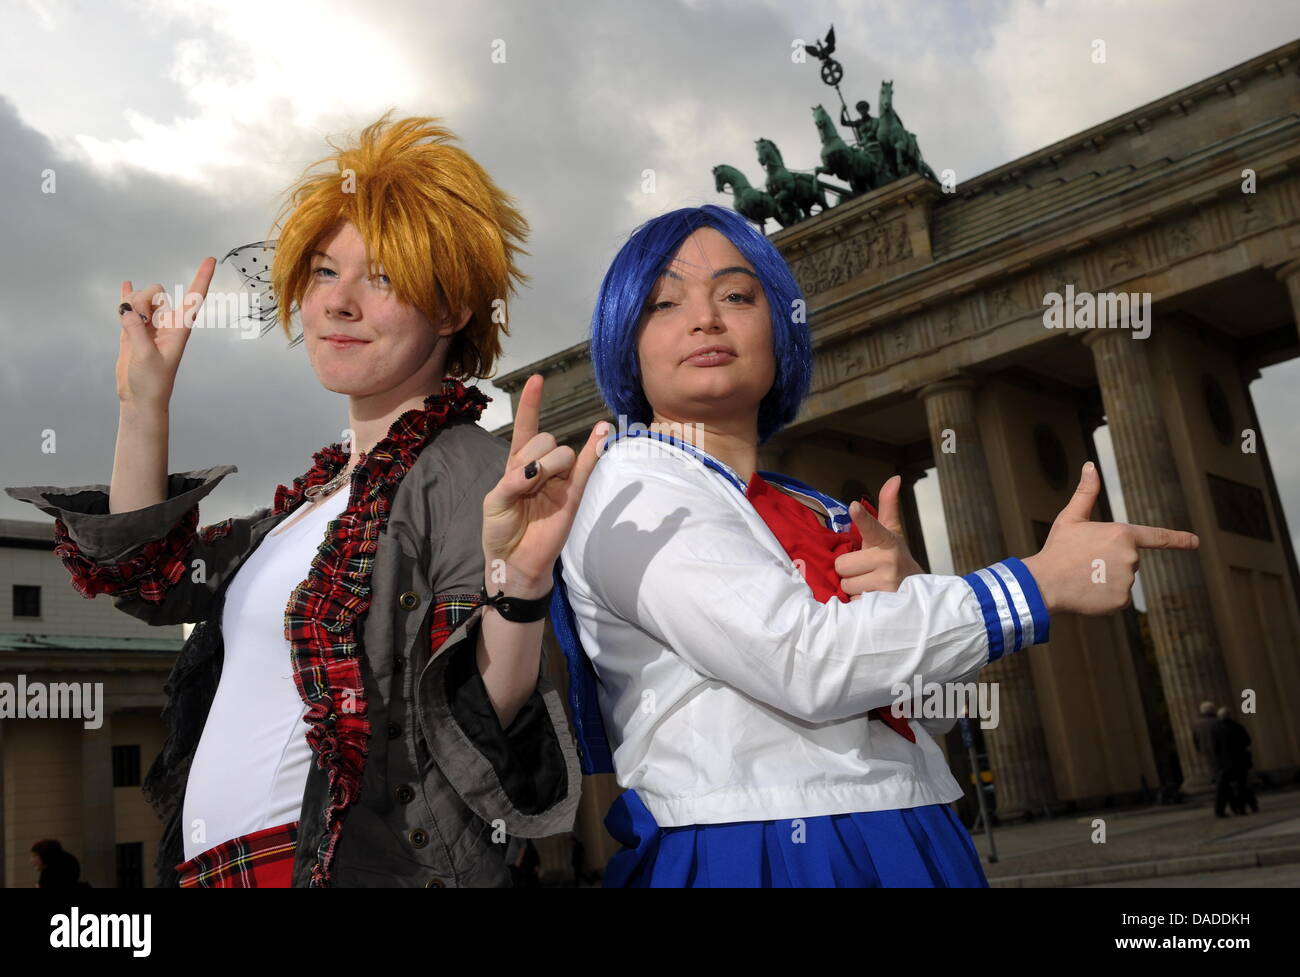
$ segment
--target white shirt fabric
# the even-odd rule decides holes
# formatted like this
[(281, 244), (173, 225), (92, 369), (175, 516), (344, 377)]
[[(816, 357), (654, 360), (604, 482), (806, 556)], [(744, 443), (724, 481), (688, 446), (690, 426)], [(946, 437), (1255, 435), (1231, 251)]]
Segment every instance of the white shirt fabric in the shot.
[(599, 679), (597, 695), (619, 785), (636, 790), (660, 827), (790, 818), (912, 807), (957, 800), (963, 793), (929, 731), (946, 732), (957, 720), (910, 720), (915, 744), (865, 713), (892, 704), (894, 683), (969, 681), (993, 658), (1048, 638), (1047, 610), (1028, 571), (1014, 557), (966, 576), (924, 574), (907, 577), (897, 593), (875, 592), (851, 602), (817, 600), (786, 552), (744, 493), (744, 483), (729, 467), (694, 447), (651, 437), (621, 436), (604, 451), (588, 482), (562, 555), (562, 575), (580, 641)]
[(350, 489), (345, 485), (286, 529), (291, 514), (249, 555), (228, 584), (222, 618), (224, 660), (219, 685), (191, 765), (185, 793), (182, 827), (186, 860), (229, 839), (299, 819), (311, 758), (303, 703), (293, 676), (290, 644), (285, 635), (285, 616), (291, 593), (305, 579), (323, 541), (327, 524), (345, 510)]

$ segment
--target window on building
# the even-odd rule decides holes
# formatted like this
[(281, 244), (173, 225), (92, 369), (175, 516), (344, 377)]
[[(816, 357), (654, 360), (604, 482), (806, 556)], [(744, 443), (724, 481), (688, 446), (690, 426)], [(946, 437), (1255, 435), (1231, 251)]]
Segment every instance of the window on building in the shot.
[(140, 747), (136, 745), (112, 746), (113, 780), (113, 787), (127, 787), (140, 785)]
[(143, 888), (143, 843), (139, 842), (121, 843), (116, 845), (116, 888)]
[(22, 585), (14, 584), (12, 596), (13, 604), (13, 614), (14, 618), (25, 617), (33, 617), (37, 618), (41, 616), (40, 603), (40, 587), (33, 585)]

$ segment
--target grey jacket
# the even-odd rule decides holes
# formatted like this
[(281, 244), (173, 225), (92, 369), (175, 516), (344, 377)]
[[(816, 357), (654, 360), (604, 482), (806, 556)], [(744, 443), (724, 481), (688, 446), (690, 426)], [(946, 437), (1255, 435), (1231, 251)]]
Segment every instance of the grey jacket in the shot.
[[(332, 863), (333, 886), (508, 886), (511, 878), (505, 862), (507, 836), (541, 837), (571, 830), (581, 783), (576, 752), (560, 697), (545, 675), (546, 656), (560, 653), (548, 621), (537, 689), (507, 730), (502, 730), (477, 670), (475, 650), (483, 606), (474, 607), (432, 656), (428, 637), (434, 603), (447, 594), (477, 594), (483, 583), (482, 499), (504, 473), (508, 444), (470, 421), (449, 423), (433, 436), (396, 489), (386, 527), (374, 554), (370, 605), (358, 629), (364, 645), (362, 664), (371, 730), (360, 796), (347, 812)], [(196, 536), (189, 558), (204, 560), (206, 580), (195, 584), (187, 574), (156, 604), (131, 595), (113, 598), (118, 608), (155, 625), (197, 622), (166, 683), (168, 739), (144, 781), (144, 793), (164, 824), (157, 865), (158, 885), (177, 885), (176, 865), (184, 860), (181, 817), (186, 779), (221, 673), (223, 654), (221, 623), (225, 589), (244, 560), (290, 512), (275, 515), (269, 506), (231, 521), (231, 531), (209, 543)], [(107, 485), (6, 487), (6, 493), (62, 520), (83, 555), (110, 564), (130, 555), (145, 542), (163, 537), (236, 466), (224, 465), (170, 475), (168, 499), (137, 511), (109, 514)], [(293, 877), (294, 887), (307, 887), (328, 801), (327, 774), (313, 761), (305, 787)]]

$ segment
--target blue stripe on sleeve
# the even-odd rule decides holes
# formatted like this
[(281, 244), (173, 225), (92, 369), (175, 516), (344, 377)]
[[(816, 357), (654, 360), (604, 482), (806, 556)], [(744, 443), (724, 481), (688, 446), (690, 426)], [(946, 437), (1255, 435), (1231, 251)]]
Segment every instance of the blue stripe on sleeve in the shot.
[(988, 634), (990, 651), (989, 662), (995, 661), (1005, 653), (1018, 651), (1029, 645), (1047, 643), (1049, 635), (1049, 614), (1033, 576), (1021, 560), (1011, 557), (962, 577), (971, 586), (978, 600)]
[(1013, 573), (1020, 584), (1028, 604), (1028, 608), (1033, 624), (1033, 644), (1039, 644), (1049, 642), (1050, 615), (1034, 578), (1021, 559), (1009, 557), (1001, 561)]
[(1022, 614), (1015, 595), (1001, 574), (997, 572), (997, 567), (992, 567), (991, 571), (999, 586), (1005, 605), (1010, 611), (1010, 616), (1013, 627), (1014, 634), (1012, 651), (1019, 651), (1024, 646), (1025, 630), (1022, 624)]
[(978, 600), (985, 624), (989, 642), (989, 662), (997, 661), (1002, 655), (1004, 650), (1003, 632), (996, 602), (984, 580), (976, 573), (963, 575), (963, 578), (973, 590)]

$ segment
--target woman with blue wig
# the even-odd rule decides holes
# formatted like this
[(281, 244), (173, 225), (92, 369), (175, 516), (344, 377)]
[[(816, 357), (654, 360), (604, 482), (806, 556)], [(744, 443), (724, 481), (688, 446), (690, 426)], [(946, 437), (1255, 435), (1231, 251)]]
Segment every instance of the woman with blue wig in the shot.
[[(606, 869), (606, 887), (988, 887), (977, 852), (949, 804), (963, 795), (933, 737), (951, 728), (956, 717), (907, 719), (900, 707), (914, 683), (966, 683), (1001, 656), (1047, 641), (1051, 612), (1108, 613), (1127, 605), (1140, 546), (1194, 548), (1196, 536), (1158, 528), (1089, 522), (1100, 479), (1090, 465), (1039, 554), (1005, 560), (965, 576), (924, 574), (907, 552), (897, 515), (897, 477), (882, 488), (879, 513), (844, 504), (789, 476), (757, 470), (758, 447), (794, 419), (811, 381), (811, 341), (801, 293), (782, 257), (761, 233), (732, 211), (709, 205), (674, 211), (643, 224), (620, 249), (602, 283), (593, 315), (590, 352), (598, 387), (618, 420), (589, 481), (557, 567), (551, 619), (569, 658), (571, 700), (584, 772), (614, 772), (623, 790), (604, 822), (622, 846)], [(1093, 582), (1094, 559), (1106, 560), (1108, 580)]]

